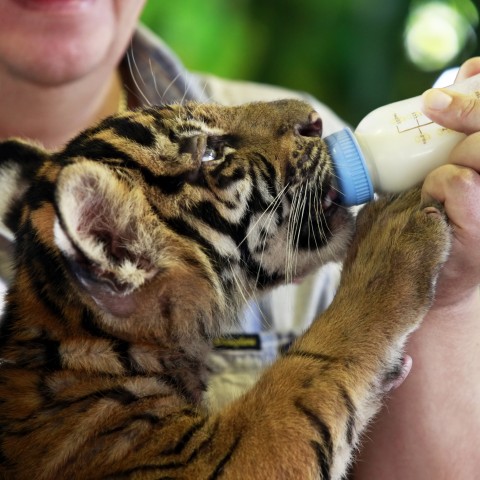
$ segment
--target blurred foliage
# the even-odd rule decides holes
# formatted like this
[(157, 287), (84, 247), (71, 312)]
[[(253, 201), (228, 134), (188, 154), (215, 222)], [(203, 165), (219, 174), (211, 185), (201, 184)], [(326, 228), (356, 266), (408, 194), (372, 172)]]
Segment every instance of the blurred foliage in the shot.
[[(404, 45), (404, 32), (411, 6), (423, 0), (177, 0), (173, 3), (162, 0), (148, 0), (141, 20), (167, 42), (189, 69), (213, 73), (225, 77), (270, 83), (309, 92), (331, 107), (343, 118), (354, 125), (367, 113), (376, 107), (397, 100), (419, 94), (431, 85), (440, 72), (423, 72), (406, 59)], [(480, 51), (474, 34), (452, 63), (456, 65)], [(444, 0), (464, 8), (476, 8), (467, 0)]]

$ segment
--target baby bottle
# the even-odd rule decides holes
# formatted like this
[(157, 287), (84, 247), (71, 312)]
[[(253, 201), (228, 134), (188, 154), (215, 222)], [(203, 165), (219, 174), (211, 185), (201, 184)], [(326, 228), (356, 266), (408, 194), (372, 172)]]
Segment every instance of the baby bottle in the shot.
[[(332, 158), (340, 196), (339, 201), (345, 206), (359, 205), (372, 199), (375, 192), (399, 192), (409, 188), (422, 181), (429, 172), (438, 166), (447, 163), (450, 153), (454, 147), (466, 135), (443, 127), (433, 122), (421, 112), (421, 95), (378, 108), (367, 115), (353, 132), (348, 128), (327, 136), (325, 140)], [(480, 73), (447, 88), (463, 93), (474, 93), (480, 98)]]

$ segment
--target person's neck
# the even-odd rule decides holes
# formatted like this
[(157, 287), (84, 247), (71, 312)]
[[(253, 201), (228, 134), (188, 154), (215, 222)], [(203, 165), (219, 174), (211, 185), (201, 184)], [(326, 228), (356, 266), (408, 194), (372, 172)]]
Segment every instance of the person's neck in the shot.
[(20, 137), (38, 141), (47, 148), (54, 150), (60, 148), (69, 140), (81, 131), (101, 119), (118, 111), (122, 95), (122, 82), (119, 74), (115, 71), (100, 75), (91, 75), (82, 79), (61, 86), (51, 87), (33, 84), (18, 78), (13, 78), (0, 70), (0, 93), (2, 105), (0, 109), (0, 138)]

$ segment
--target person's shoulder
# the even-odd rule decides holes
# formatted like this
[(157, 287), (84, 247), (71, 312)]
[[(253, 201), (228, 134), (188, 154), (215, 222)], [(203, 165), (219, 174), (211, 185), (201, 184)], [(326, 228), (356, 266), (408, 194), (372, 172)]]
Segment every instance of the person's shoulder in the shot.
[(177, 103), (190, 100), (203, 102), (207, 101), (201, 86), (195, 77), (187, 70), (173, 50), (160, 38), (145, 26), (139, 23), (135, 31), (128, 49), (123, 59), (124, 71), (129, 73), (129, 88), (141, 104)]
[(210, 101), (217, 102), (226, 105), (236, 105), (249, 102), (260, 101), (272, 101), (289, 98), (294, 98), (306, 101), (320, 114), (324, 123), (324, 133), (328, 134), (343, 128), (345, 124), (331, 109), (311, 95), (307, 93), (288, 89), (277, 86), (247, 81), (243, 81), (227, 79), (208, 74), (195, 74), (206, 95)]

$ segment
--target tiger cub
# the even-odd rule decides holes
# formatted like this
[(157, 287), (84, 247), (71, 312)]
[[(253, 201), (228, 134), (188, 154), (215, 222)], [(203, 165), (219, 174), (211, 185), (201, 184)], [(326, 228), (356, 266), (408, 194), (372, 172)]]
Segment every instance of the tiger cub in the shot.
[[(436, 207), (421, 205), (418, 191), (373, 203), (362, 211), (354, 237), (352, 214), (337, 204), (333, 170), (322, 136), (321, 118), (307, 104), (294, 100), (229, 107), (195, 104), (152, 107), (113, 116), (81, 134), (54, 154), (17, 139), (0, 143), (0, 216), (4, 233), (15, 236), (15, 278), (9, 290), (0, 335), (0, 477), (7, 479), (340, 479), (344, 475), (362, 431), (377, 410), (386, 389), (402, 374), (402, 347), (408, 334), (417, 327), (433, 299), (435, 278), (448, 253), (450, 236), (446, 220)], [(244, 298), (346, 255), (340, 288), (330, 308), (259, 378), (257, 385), (219, 412), (209, 412), (201, 401), (208, 384), (207, 358), (212, 339), (233, 323)]]

